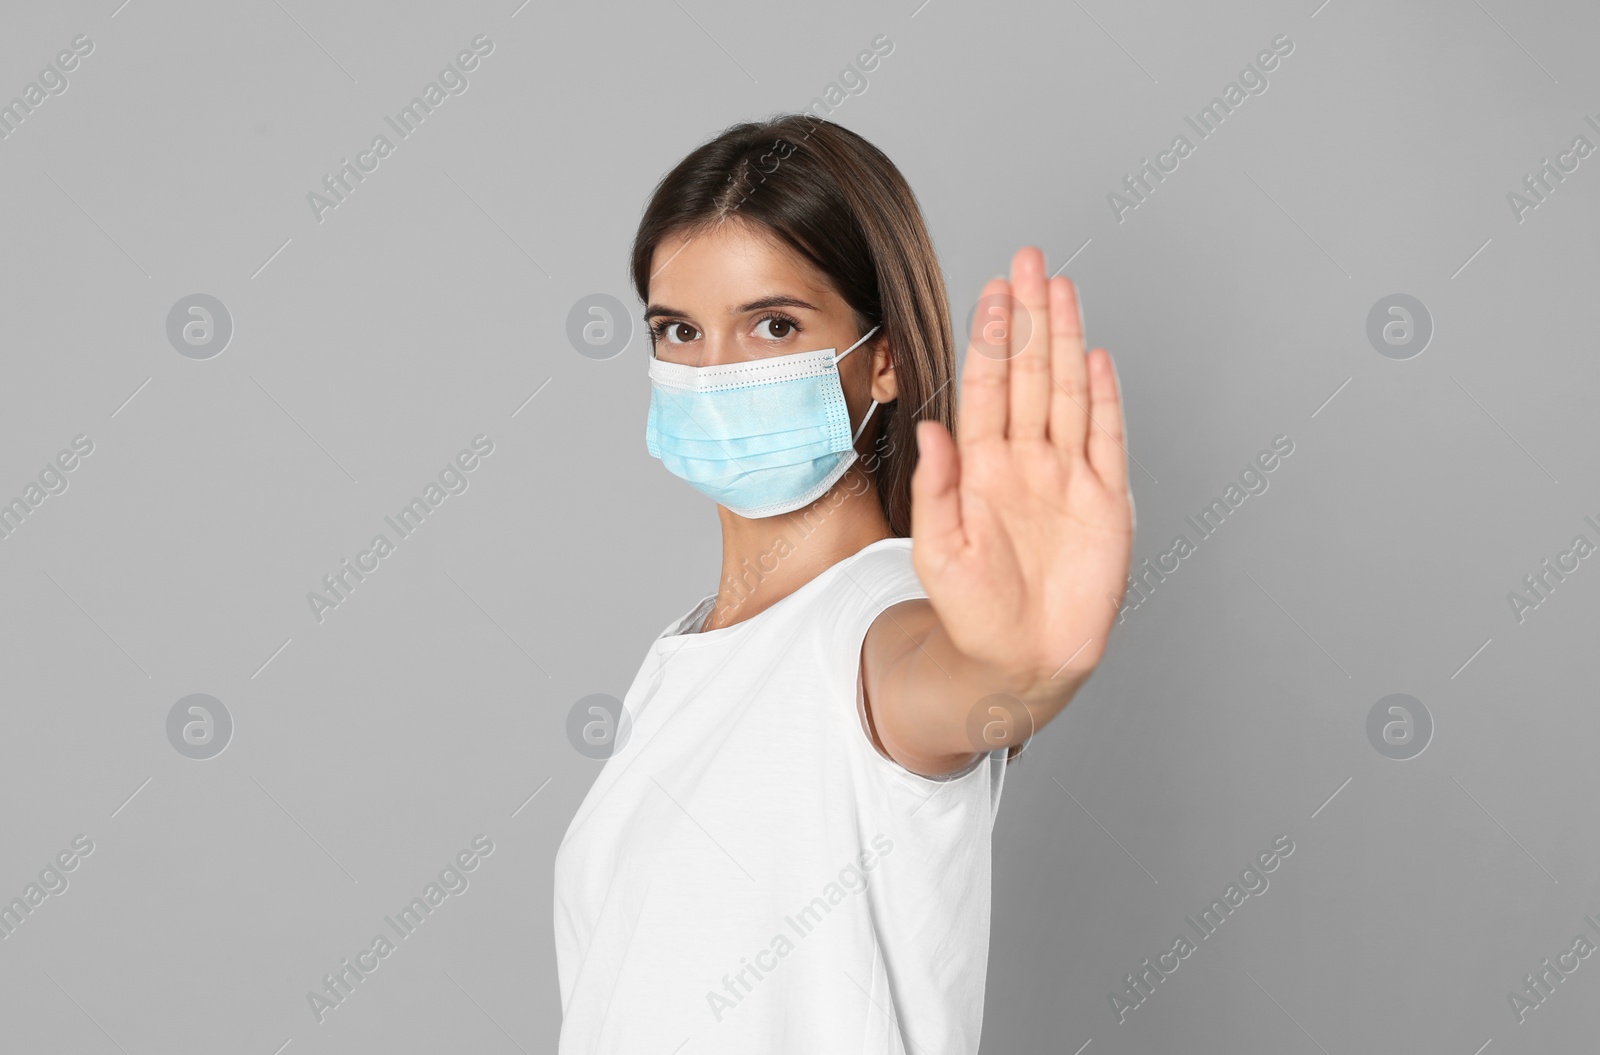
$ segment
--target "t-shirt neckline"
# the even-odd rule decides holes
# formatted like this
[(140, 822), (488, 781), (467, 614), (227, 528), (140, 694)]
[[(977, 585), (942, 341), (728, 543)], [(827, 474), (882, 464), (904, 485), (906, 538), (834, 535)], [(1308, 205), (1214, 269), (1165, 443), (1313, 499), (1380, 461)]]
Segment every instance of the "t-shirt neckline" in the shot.
[(814, 592), (827, 579), (874, 548), (896, 543), (911, 543), (910, 537), (890, 536), (870, 543), (826, 568), (791, 593), (757, 614), (727, 626), (705, 631), (693, 631), (685, 627), (702, 624), (707, 613), (703, 610), (708, 602), (714, 602), (718, 595), (714, 593), (703, 597), (652, 644), (655, 652), (664, 653), (685, 647), (708, 646), (740, 636), (749, 627), (767, 618), (771, 613), (793, 606), (793, 602)]

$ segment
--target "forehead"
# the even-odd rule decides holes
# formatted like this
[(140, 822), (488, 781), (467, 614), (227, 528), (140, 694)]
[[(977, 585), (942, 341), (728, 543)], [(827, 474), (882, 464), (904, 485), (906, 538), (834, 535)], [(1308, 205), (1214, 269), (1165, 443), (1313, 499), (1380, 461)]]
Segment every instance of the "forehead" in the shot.
[(821, 306), (843, 303), (826, 276), (770, 231), (734, 220), (707, 230), (674, 232), (662, 240), (653, 252), (649, 287), (650, 301), (706, 309), (722, 309), (777, 292), (791, 292)]

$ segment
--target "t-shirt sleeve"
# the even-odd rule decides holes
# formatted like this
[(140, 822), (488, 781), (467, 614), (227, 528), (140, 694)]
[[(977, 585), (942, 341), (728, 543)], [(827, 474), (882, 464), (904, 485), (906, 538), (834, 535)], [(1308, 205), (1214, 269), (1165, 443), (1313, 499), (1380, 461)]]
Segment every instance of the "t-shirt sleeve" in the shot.
[(840, 569), (837, 595), (835, 627), (832, 634), (830, 663), (834, 669), (837, 694), (855, 746), (876, 760), (873, 764), (888, 767), (903, 779), (918, 783), (943, 783), (967, 773), (970, 769), (938, 779), (915, 774), (885, 756), (873, 743), (863, 721), (864, 690), (861, 681), (861, 653), (866, 634), (879, 616), (895, 604), (928, 596), (913, 568), (910, 539), (883, 542)]
[(884, 541), (841, 567), (841, 607), (850, 631), (859, 630), (857, 644), (877, 615), (894, 604), (913, 599), (922, 599), (928, 596), (916, 574), (912, 559), (911, 539), (894, 539)]
[(913, 568), (910, 539), (881, 543), (845, 567), (839, 581), (829, 661), (835, 672), (842, 717), (849, 723), (846, 735), (871, 769), (911, 790), (911, 810), (929, 824), (944, 810), (928, 804), (936, 799), (949, 804), (962, 802), (975, 793), (975, 785), (983, 785), (991, 820), (997, 814), (1007, 751), (1002, 748), (977, 757), (969, 767), (937, 778), (915, 773), (884, 755), (873, 743), (861, 719), (864, 694), (861, 678), (861, 652), (866, 633), (879, 615), (896, 603), (928, 597)]
[(859, 672), (862, 646), (867, 632), (879, 615), (895, 604), (928, 596), (914, 570), (910, 539), (884, 540), (842, 566), (835, 587), (835, 628), (831, 635), (836, 669), (843, 678), (841, 684), (852, 696)]

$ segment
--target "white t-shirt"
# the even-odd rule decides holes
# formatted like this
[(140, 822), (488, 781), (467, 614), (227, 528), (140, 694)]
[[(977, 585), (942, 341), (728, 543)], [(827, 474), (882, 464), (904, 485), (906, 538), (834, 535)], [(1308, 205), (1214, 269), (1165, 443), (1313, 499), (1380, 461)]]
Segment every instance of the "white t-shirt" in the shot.
[(1005, 750), (993, 751), (962, 773), (941, 781), (914, 774), (877, 752), (863, 724), (859, 673), (862, 641), (875, 616), (894, 603), (926, 596), (912, 568), (910, 539), (890, 538), (867, 545), (764, 611), (732, 626), (696, 633), (716, 597), (707, 598), (657, 637), (622, 703), (632, 719), (628, 737), (604, 765), (564, 837), (555, 862), (554, 929), (563, 1013), (559, 1055), (835, 1053), (970, 1055), (979, 1048), (989, 938), (991, 833), (1003, 782)]

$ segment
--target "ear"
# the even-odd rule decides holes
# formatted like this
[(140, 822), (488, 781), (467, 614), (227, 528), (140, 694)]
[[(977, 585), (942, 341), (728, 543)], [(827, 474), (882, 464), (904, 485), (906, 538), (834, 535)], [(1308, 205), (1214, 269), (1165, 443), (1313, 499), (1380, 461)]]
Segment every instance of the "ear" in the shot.
[(898, 388), (894, 365), (893, 349), (886, 335), (879, 335), (865, 347), (871, 350), (871, 397), (880, 404), (888, 404), (897, 398)]

